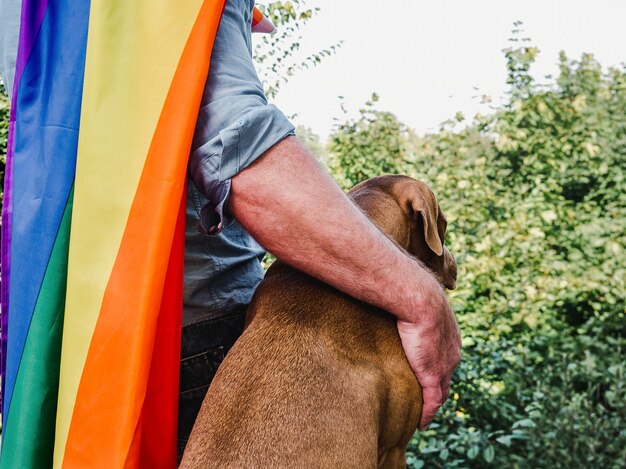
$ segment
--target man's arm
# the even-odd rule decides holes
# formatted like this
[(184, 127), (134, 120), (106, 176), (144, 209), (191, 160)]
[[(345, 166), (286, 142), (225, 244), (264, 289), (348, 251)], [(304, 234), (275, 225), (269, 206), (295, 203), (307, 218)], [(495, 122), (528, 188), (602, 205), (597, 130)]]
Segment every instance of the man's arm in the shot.
[(400, 250), (370, 222), (367, 218), (347, 197), (297, 138), (289, 137), (274, 146), (247, 168), (233, 178), (230, 207), (235, 217), (262, 245), (282, 260), (356, 298), (388, 311), (398, 317), (398, 328), (406, 355), (423, 389), (424, 405), (420, 428), (424, 429), (448, 396), (451, 372), (460, 360), (460, 340), (455, 318), (442, 289), (434, 277), (415, 260)]

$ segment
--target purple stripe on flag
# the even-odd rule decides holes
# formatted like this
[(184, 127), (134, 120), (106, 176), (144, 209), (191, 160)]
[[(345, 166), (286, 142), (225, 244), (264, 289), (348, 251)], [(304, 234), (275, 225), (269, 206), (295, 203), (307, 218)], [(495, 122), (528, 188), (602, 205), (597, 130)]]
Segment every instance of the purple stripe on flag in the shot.
[(10, 260), (11, 221), (12, 217), (11, 199), (13, 162), (13, 154), (14, 116), (14, 99), (13, 101), (11, 111), (7, 147), (5, 171), (4, 192), (2, 212), (2, 235), (0, 259), (2, 269), (1, 273), (0, 294), (1, 309), (0, 318), (1, 335), (0, 338), (1, 345), (0, 350), (0, 378), (1, 382), (0, 403), (0, 413), (4, 413), (4, 399), (6, 383), (6, 366), (8, 319), (8, 303)]
[(0, 413), (4, 413), (4, 399), (6, 384), (6, 363), (8, 322), (10, 267), (10, 252), (12, 225), (12, 197), (14, 140), (17, 94), (22, 74), (35, 44), (49, 0), (23, 0), (22, 6), (19, 39), (15, 75), (14, 79), (6, 160), (4, 194), (2, 213), (2, 234), (0, 258), (2, 268), (0, 290), (1, 317), (0, 377), (2, 384), (0, 398)]

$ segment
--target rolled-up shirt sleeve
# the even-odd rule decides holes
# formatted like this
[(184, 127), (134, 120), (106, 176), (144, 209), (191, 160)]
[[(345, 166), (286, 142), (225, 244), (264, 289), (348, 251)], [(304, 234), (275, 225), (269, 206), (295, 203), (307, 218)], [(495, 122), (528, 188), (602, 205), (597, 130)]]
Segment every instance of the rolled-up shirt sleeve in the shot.
[(273, 105), (265, 104), (248, 108), (235, 122), (221, 130), (217, 135), (193, 150), (190, 156), (189, 175), (198, 189), (209, 200), (201, 209), (198, 229), (208, 234), (215, 234), (232, 222), (232, 216), (228, 208), (231, 180), (234, 176), (247, 167), (271, 147), (286, 137), (295, 133), (294, 125)]

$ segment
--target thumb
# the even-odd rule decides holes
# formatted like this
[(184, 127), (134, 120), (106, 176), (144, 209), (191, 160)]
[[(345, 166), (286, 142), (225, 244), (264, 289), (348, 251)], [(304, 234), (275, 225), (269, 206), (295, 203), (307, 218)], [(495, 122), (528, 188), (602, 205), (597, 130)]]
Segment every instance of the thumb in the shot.
[(422, 386), (423, 404), (422, 414), (419, 425), (419, 429), (424, 432), (430, 423), (443, 403), (443, 396), (440, 383), (439, 382), (425, 386)]

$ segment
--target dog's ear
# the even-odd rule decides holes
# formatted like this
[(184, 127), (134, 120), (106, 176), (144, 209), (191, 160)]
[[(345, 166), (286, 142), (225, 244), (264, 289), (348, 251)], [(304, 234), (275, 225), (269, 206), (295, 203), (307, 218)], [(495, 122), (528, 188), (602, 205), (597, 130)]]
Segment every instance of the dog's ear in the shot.
[(443, 254), (443, 242), (447, 225), (447, 222), (440, 208), (434, 195), (429, 189), (416, 189), (411, 195), (410, 202), (412, 210), (416, 217), (421, 217), (424, 231), (424, 237), (428, 247), (432, 250), (435, 255), (440, 256)]
[(447, 228), (447, 220), (437, 201), (434, 202), (437, 206), (437, 228), (439, 236), (441, 243), (445, 243), (445, 236)]

